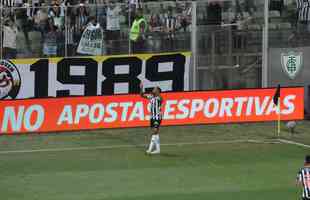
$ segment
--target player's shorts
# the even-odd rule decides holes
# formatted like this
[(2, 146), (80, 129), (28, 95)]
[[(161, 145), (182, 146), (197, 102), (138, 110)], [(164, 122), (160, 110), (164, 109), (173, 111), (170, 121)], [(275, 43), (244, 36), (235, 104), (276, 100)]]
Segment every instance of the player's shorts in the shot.
[(161, 123), (161, 120), (151, 119), (150, 122), (150, 127), (153, 128), (159, 128)]

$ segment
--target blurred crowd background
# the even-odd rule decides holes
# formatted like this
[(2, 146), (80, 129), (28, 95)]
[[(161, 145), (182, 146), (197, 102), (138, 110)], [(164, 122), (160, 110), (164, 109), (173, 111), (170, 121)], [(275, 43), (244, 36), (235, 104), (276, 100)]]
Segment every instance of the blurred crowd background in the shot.
[[(192, 44), (193, 36), (191, 31), (194, 25), (197, 31), (196, 37), (198, 52), (212, 56), (228, 53), (231, 58), (234, 52), (251, 53), (258, 57), (261, 53), (262, 43), (262, 30), (264, 23), (264, 0), (213, 0), (197, 1), (197, 8), (194, 14), (192, 1), (132, 0), (2, 0), (0, 27), (2, 31), (1, 40), (1, 54), (5, 59), (36, 57), (71, 56), (78, 56), (77, 49), (84, 30), (91, 23), (101, 28), (103, 33), (102, 44), (102, 55), (161, 52), (180, 51), (192, 50)], [(280, 46), (288, 44), (301, 45), (307, 43), (308, 23), (307, 13), (300, 17), (298, 12), (309, 12), (301, 9), (298, 0), (270, 0), (269, 10), (270, 20), (269, 28), (276, 31), (270, 33), (272, 45)], [(142, 41), (137, 45), (131, 41), (130, 32), (137, 15), (141, 15), (145, 20), (145, 31)], [(195, 16), (195, 24), (191, 24)], [(216, 59), (209, 59), (216, 63)], [(302, 4), (303, 8), (308, 5)]]
[(191, 3), (183, 2), (163, 2), (153, 1), (142, 2), (135, 0), (126, 1), (108, 0), (54, 0), (50, 1), (42, 0), (3, 0), (1, 27), (3, 32), (2, 37), (3, 58), (45, 57), (58, 56), (74, 56), (78, 55), (76, 50), (84, 30), (91, 23), (99, 25), (103, 32), (103, 36), (102, 55), (130, 53), (130, 45), (129, 33), (138, 12), (140, 12), (143, 17), (146, 21), (147, 30), (145, 32), (144, 45), (138, 52), (152, 52), (173, 51), (190, 49), (191, 11)]

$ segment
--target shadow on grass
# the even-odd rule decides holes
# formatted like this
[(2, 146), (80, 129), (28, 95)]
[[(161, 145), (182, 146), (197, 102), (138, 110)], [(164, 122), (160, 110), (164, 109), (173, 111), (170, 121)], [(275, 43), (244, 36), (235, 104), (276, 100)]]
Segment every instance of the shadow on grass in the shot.
[[(124, 137), (124, 135), (117, 135), (109, 133), (104, 133), (104, 134), (109, 136), (110, 139), (116, 140), (122, 143), (134, 146), (136, 149), (142, 152), (145, 152), (146, 148), (147, 148), (149, 136), (148, 136), (144, 134), (137, 134), (132, 137), (127, 134), (125, 135), (128, 137)], [(144, 143), (146, 145), (140, 145)]]
[(162, 157), (173, 158), (184, 158), (184, 156), (183, 155), (171, 153), (164, 152), (158, 155), (158, 156)]

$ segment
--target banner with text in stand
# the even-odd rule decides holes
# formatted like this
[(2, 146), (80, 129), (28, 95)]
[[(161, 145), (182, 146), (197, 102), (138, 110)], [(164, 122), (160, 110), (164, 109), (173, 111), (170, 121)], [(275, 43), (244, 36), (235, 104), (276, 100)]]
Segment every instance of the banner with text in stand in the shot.
[(176, 52), (178, 53), (154, 54), (121, 55), (115, 56), (93, 56), (70, 58), (64, 58), (26, 59), (19, 59), (8, 61), (2, 60), (0, 63), (0, 77), (8, 77), (0, 80), (0, 85), (4, 86), (0, 88), (0, 99), (18, 99), (75, 96), (91, 96), (104, 95), (127, 94), (139, 93), (139, 89), (140, 82), (143, 82), (147, 91), (156, 86), (161, 87), (162, 91), (169, 91), (173, 92), (180, 91), (188, 91), (190, 83), (189, 80), (191, 57), (191, 52)]

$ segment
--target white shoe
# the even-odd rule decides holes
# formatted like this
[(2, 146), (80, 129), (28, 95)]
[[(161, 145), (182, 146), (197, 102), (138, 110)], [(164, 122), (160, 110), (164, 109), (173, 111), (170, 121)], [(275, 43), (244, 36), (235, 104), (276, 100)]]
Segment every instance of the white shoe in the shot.
[(151, 151), (147, 150), (146, 153), (147, 154), (151, 154)]
[(153, 155), (156, 154), (160, 154), (160, 150), (156, 150), (149, 153)]

